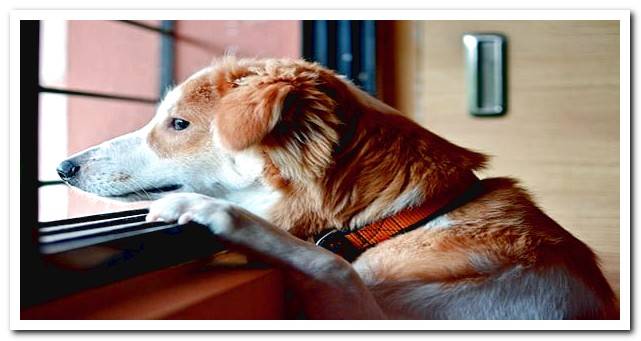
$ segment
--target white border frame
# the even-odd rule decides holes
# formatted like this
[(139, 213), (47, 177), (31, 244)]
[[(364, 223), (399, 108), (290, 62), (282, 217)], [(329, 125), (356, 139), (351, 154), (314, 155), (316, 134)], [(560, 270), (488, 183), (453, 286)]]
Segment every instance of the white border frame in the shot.
[[(630, 88), (630, 11), (626, 10), (394, 10), (279, 10), (63, 10), (23, 10), (13, 11), (10, 16), (10, 155), (10, 240), (10, 328), (16, 330), (322, 330), (326, 327), (336, 330), (630, 330), (631, 279), (630, 275), (631, 183)], [(613, 321), (381, 321), (328, 321), (320, 324), (316, 321), (285, 320), (281, 321), (168, 321), (133, 320), (80, 321), (76, 320), (20, 320), (19, 297), (20, 282), (19, 263), (19, 235), (20, 190), (19, 186), (20, 144), (19, 95), (20, 81), (19, 20), (61, 19), (66, 20), (146, 19), (205, 20), (241, 19), (246, 20), (282, 20), (286, 19), (307, 20), (328, 18), (339, 19), (400, 20), (616, 20), (620, 22), (620, 294), (621, 320)]]

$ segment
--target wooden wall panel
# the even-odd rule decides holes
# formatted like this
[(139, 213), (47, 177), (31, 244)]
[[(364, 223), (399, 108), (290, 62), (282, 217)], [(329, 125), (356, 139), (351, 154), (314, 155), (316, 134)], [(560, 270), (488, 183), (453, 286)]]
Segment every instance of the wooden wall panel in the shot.
[(377, 21), (377, 48), (376, 55), (378, 67), (376, 71), (377, 81), (377, 87), (376, 96), (384, 102), (404, 113), (414, 112), (415, 106), (414, 98), (416, 82), (415, 83), (417, 50), (415, 38), (416, 26), (414, 21), (387, 21)]
[[(606, 275), (618, 293), (619, 281), (619, 26), (617, 21), (427, 21), (416, 23), (417, 55), (416, 89), (414, 118), (429, 129), (460, 145), (493, 155), (490, 166), (482, 176), (508, 176), (518, 178), (533, 194), (542, 208), (553, 218), (594, 249), (601, 258)], [(467, 114), (462, 37), (464, 32), (501, 32), (508, 38), (508, 112), (503, 118), (476, 118)]]

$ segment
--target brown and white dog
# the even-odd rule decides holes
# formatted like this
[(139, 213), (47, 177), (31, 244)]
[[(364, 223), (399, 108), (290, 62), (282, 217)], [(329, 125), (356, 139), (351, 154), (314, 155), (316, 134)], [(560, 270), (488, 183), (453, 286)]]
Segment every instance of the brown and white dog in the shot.
[(483, 168), (486, 156), (455, 145), (431, 133), (342, 78), (316, 64), (295, 60), (261, 60), (226, 58), (197, 73), (172, 90), (160, 104), (154, 119), (141, 129), (75, 155), (58, 166), (62, 178), (71, 185), (100, 196), (126, 200), (160, 199), (151, 204), (148, 220), (195, 222), (205, 225), (220, 238), (284, 269), (309, 318), (350, 319), (618, 319), (618, 300), (599, 269), (593, 252), (541, 211), (515, 181), (503, 177), (480, 180), (480, 191), (467, 200), (413, 230), (398, 234), (367, 249), (352, 263), (308, 240), (326, 229), (355, 230), (418, 206), (444, 204), (443, 198), (462, 192), (471, 185), (472, 171)]

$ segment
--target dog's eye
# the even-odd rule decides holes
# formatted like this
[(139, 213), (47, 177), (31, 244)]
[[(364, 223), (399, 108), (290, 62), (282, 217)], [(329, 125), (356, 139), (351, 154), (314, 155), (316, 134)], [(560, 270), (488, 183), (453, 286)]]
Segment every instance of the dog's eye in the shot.
[(173, 118), (171, 124), (172, 128), (178, 131), (186, 129), (189, 125), (191, 123), (187, 121), (182, 119), (177, 118)]

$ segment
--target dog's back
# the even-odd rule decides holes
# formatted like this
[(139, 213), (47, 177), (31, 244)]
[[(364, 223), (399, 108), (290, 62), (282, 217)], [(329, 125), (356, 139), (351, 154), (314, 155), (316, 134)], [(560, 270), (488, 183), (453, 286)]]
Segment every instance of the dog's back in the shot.
[(462, 319), (619, 319), (617, 298), (600, 270), (594, 253), (583, 243), (574, 237), (536, 207), (526, 192), (517, 186), (514, 180), (503, 178), (492, 178), (481, 181), (483, 192), (474, 200), (450, 212), (424, 227), (393, 239), (363, 254), (354, 265), (388, 311), (388, 315), (400, 318)]

